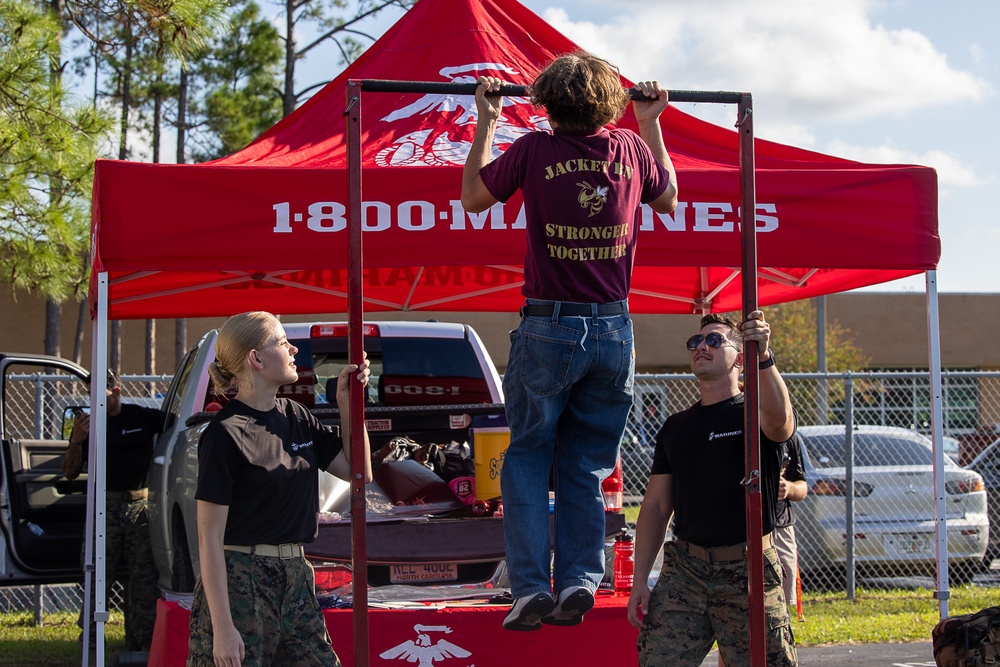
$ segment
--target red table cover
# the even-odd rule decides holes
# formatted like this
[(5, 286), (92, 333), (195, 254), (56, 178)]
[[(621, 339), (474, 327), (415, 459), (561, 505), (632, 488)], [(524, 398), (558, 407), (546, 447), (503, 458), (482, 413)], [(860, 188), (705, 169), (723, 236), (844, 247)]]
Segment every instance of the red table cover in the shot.
[[(587, 614), (583, 623), (573, 627), (545, 626), (536, 632), (513, 632), (502, 629), (502, 621), (508, 609), (506, 605), (429, 607), (425, 609), (374, 609), (370, 611), (370, 665), (390, 666), (415, 664), (419, 667), (508, 667), (515, 664), (530, 667), (540, 664), (613, 667), (637, 665), (636, 630), (628, 622), (626, 616), (627, 597), (599, 593), (595, 608)], [(157, 619), (148, 663), (148, 667), (184, 667), (188, 652), (188, 611), (176, 603), (160, 600), (157, 604)], [(344, 667), (354, 666), (352, 610), (325, 610), (324, 614), (333, 645)]]

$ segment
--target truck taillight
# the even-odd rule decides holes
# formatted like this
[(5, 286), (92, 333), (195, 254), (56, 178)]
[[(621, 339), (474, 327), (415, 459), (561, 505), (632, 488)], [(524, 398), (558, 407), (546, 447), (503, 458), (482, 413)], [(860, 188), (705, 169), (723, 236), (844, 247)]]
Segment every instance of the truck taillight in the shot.
[[(338, 337), (348, 337), (349, 327), (347, 324), (321, 324), (310, 327), (310, 337), (315, 338)], [(378, 325), (372, 324), (363, 324), (363, 336), (367, 337), (380, 335)]]
[(353, 572), (350, 566), (327, 563), (322, 564), (316, 564), (314, 567), (314, 577), (315, 587), (317, 591), (332, 591), (351, 584), (353, 577)]

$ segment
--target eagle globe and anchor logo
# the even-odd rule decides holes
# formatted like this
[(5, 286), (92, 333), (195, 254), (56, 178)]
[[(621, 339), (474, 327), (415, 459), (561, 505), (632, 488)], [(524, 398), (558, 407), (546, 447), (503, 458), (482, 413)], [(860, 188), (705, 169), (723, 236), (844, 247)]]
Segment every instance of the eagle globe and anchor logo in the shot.
[[(392, 144), (377, 153), (375, 161), (379, 166), (463, 166), (472, 144), (470, 139), (476, 123), (477, 115), (475, 100), (471, 95), (423, 94), (416, 102), (397, 109), (380, 120), (390, 124), (423, 117), (446, 116), (448, 122), (437, 123), (436, 127), (407, 133), (395, 139)], [(525, 125), (512, 122), (510, 116), (501, 113), (495, 133), (492, 158), (496, 158), (502, 151), (519, 137), (536, 130), (551, 130), (546, 116), (531, 112)], [(481, 74), (491, 74), (499, 76), (520, 74), (519, 70), (504, 64), (486, 62), (461, 65), (439, 69), (440, 76), (453, 83), (475, 83)], [(530, 104), (529, 99), (524, 97), (504, 97), (504, 108)], [(455, 127), (462, 136), (452, 135)]]
[[(424, 166), (463, 165), (473, 143), (466, 138), (453, 136), (449, 129), (449, 124), (441, 124), (440, 128), (420, 130), (402, 135), (377, 153), (375, 161), (380, 166)], [(473, 98), (466, 95), (458, 96), (437, 93), (424, 95), (415, 102), (394, 111), (380, 120), (391, 124), (402, 120), (435, 115), (454, 115), (451, 126), (460, 128), (460, 132), (465, 132), (465, 128), (474, 128), (476, 121), (476, 106)], [(533, 113), (529, 117), (526, 126), (511, 122), (508, 116), (501, 113), (495, 132), (491, 158), (495, 158), (520, 136), (536, 130), (551, 131), (547, 117)], [(484, 71), (499, 74), (520, 74), (515, 68), (498, 63), (472, 63), (440, 69), (439, 74), (453, 83), (475, 83)], [(601, 211), (607, 199), (608, 188), (580, 181), (578, 203), (582, 208), (589, 209), (591, 217)], [(530, 105), (530, 99), (523, 97), (506, 97), (503, 106)]]
[(415, 624), (413, 628), (417, 635), (416, 640), (408, 640), (381, 653), (380, 657), (387, 660), (399, 660), (410, 663), (417, 663), (418, 667), (432, 667), (436, 661), (443, 661), (453, 658), (466, 658), (472, 656), (471, 652), (443, 638), (436, 641), (432, 638), (431, 633), (451, 634), (453, 630), (448, 626)]

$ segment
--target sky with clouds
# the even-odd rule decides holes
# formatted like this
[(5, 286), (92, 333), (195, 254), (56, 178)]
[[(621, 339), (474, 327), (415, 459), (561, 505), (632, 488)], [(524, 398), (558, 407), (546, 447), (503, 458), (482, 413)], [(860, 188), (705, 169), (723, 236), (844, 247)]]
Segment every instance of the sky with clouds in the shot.
[[(995, 125), (1000, 114), (1000, 0), (754, 0), (520, 0), (579, 46), (613, 61), (631, 81), (654, 79), (672, 89), (749, 91), (753, 94), (756, 136), (858, 161), (924, 165), (936, 168), (939, 179), (939, 232), (943, 243), (937, 283), (939, 292), (1000, 292), (1000, 219), (993, 196), (1000, 193), (1000, 142)], [(683, 105), (681, 110), (731, 128), (734, 110), (720, 105)], [(867, 291), (924, 291), (924, 278), (917, 277), (873, 287)], [(329, 55), (316, 54), (314, 61), (328, 67)], [(381, 31), (399, 16), (386, 13)]]
[[(1000, 112), (1000, 47), (995, 35), (1000, 22), (1000, 3), (993, 0), (957, 0), (948, 3), (929, 0), (717, 0), (702, 2), (682, 0), (524, 0), (525, 4), (577, 44), (613, 61), (630, 80), (657, 79), (668, 88), (749, 91), (754, 95), (755, 133), (760, 137), (864, 162), (921, 164), (937, 169), (939, 180), (939, 227), (943, 252), (938, 268), (938, 290), (944, 292), (1000, 292), (1000, 216), (993, 198), (1000, 190), (1000, 142), (995, 128)], [(733, 110), (716, 105), (681, 105), (682, 110), (729, 127)], [(924, 291), (922, 277), (873, 287), (868, 291)]]

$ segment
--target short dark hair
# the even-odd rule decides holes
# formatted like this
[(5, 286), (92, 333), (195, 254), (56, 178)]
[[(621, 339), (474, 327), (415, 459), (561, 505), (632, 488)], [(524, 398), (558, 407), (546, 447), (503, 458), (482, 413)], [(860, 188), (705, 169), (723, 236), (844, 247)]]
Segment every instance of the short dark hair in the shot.
[(709, 313), (701, 318), (699, 327), (703, 328), (711, 324), (718, 324), (724, 326), (729, 330), (725, 337), (741, 352), (743, 349), (743, 340), (740, 334), (740, 325), (731, 317), (725, 314)]
[(629, 102), (629, 95), (623, 86), (617, 68), (605, 60), (583, 50), (558, 57), (537, 76), (530, 88), (532, 104), (536, 107), (544, 107), (549, 117), (558, 128), (573, 132), (592, 132), (621, 118)]

